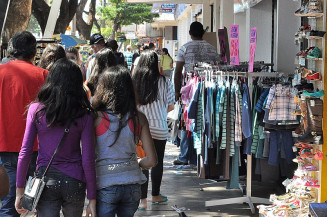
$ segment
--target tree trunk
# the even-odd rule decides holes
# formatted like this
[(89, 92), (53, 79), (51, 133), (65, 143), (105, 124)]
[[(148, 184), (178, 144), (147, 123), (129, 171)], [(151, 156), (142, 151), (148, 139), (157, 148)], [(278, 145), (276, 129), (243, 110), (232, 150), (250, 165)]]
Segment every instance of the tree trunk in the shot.
[[(73, 18), (76, 12), (78, 4), (78, 0), (62, 0), (62, 1), (60, 9), (60, 13), (55, 26), (54, 34), (65, 33), (66, 29)], [(34, 15), (38, 21), (40, 25), (42, 32), (43, 33), (44, 33), (50, 11), (50, 6), (43, 0), (33, 0), (32, 10)]]
[(17, 32), (19, 31), (26, 30), (27, 27), (30, 19), (32, 6), (32, 0), (11, 0), (9, 9), (5, 26), (3, 36), (3, 43), (7, 43), (12, 36)]
[(120, 14), (119, 12), (116, 16), (115, 21), (114, 19), (113, 29), (112, 36), (111, 34), (110, 39), (115, 39), (116, 35), (117, 32), (120, 27), (120, 23), (118, 22)]
[(95, 10), (96, 0), (91, 0), (91, 2), (89, 6), (88, 20), (85, 22), (83, 18), (84, 9), (88, 0), (81, 0), (77, 9), (76, 13), (76, 17), (77, 29), (79, 32), (81, 39), (85, 40), (89, 40), (90, 38), (92, 27), (94, 22), (96, 22), (95, 15)]
[[(120, 27), (120, 13), (118, 12), (114, 20), (113, 29), (112, 36), (111, 34), (110, 39), (115, 39), (116, 35), (117, 32)], [(116, 4), (116, 8), (118, 8), (119, 3), (120, 5), (121, 0), (118, 0)]]
[(56, 26), (54, 32), (54, 34), (65, 33), (66, 30), (74, 16), (76, 12), (78, 5), (78, 0), (70, 0), (68, 3), (68, 0), (62, 0), (61, 6), (60, 9), (60, 14), (57, 20)]

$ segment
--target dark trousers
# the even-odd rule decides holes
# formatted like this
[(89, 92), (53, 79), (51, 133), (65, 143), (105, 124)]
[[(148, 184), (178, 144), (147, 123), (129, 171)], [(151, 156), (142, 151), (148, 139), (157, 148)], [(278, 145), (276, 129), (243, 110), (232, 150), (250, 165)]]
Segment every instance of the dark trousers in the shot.
[[(60, 217), (60, 212), (61, 208), (65, 217), (81, 217), (83, 213), (84, 204), (86, 192), (86, 183), (71, 177), (54, 168), (50, 167), (47, 173), (46, 178), (46, 186), (43, 191), (36, 209), (37, 209), (37, 217)], [(38, 176), (42, 175), (46, 167), (43, 167), (38, 170)]]
[[(158, 164), (154, 167), (151, 170), (152, 190), (152, 196), (158, 196), (160, 193), (160, 188), (162, 179), (163, 171), (163, 163), (165, 148), (166, 144), (166, 140), (159, 140), (153, 139), (158, 158)], [(147, 182), (141, 185), (141, 190), (142, 192), (141, 199), (147, 198), (148, 185), (149, 181), (149, 170), (143, 170), (144, 175), (147, 177)]]
[[(10, 183), (10, 191), (7, 197), (3, 198), (1, 201), (2, 205), (0, 211), (0, 216), (3, 217), (18, 217), (20, 216), (17, 212), (15, 208), (16, 190), (16, 179), (17, 167), (18, 157), (19, 153), (13, 152), (1, 152), (0, 155), (0, 159), (3, 163), (4, 167), (6, 170), (8, 174)], [(37, 152), (34, 152), (32, 158), (32, 159), (29, 165), (29, 168), (27, 176), (33, 176), (34, 173), (36, 168), (36, 164)]]
[(279, 163), (279, 153), (281, 148), (283, 148), (285, 153), (288, 164), (292, 164), (292, 160), (295, 156), (292, 147), (294, 143), (292, 135), (292, 131), (271, 131), (270, 136), (270, 148), (269, 159), (268, 161), (269, 165), (277, 166)]

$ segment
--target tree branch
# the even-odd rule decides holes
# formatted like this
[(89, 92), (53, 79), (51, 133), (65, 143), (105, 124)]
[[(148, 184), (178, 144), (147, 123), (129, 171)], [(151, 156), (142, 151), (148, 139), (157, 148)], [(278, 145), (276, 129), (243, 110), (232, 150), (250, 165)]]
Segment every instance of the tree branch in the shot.
[(50, 12), (50, 6), (43, 0), (33, 0), (32, 3), (32, 13), (37, 20), (41, 28), (42, 33), (44, 34), (44, 33), (46, 26), (48, 18), (48, 16)]
[(95, 10), (96, 0), (91, 0), (88, 16), (88, 20), (84, 22), (83, 15), (86, 4), (88, 0), (80, 0), (79, 6), (78, 7), (76, 13), (77, 30), (78, 30), (80, 34), (82, 39), (86, 40), (90, 38), (91, 31), (95, 18)]

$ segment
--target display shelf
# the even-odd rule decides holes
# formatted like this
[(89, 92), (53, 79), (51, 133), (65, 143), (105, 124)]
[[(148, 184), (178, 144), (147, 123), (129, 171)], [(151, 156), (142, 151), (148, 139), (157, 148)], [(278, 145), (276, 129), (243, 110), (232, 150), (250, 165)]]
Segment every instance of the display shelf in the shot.
[(313, 17), (317, 18), (325, 16), (324, 15), (324, 13), (308, 13), (306, 14), (295, 14), (295, 16), (300, 17)]
[(318, 61), (323, 61), (323, 58), (306, 58), (307, 60)]
[(307, 39), (312, 40), (319, 40), (324, 38), (320, 36), (309, 36), (309, 38)]

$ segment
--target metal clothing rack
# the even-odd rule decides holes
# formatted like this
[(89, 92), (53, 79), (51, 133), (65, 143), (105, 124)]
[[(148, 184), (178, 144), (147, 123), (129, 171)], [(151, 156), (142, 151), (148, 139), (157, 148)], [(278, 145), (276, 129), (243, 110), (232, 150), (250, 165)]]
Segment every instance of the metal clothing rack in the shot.
[[(255, 213), (255, 208), (253, 204), (256, 203), (264, 204), (268, 204), (272, 203), (268, 200), (270, 199), (256, 197), (252, 197), (252, 154), (248, 155), (247, 156), (247, 167), (246, 188), (246, 194), (241, 197), (232, 198), (224, 199), (217, 200), (205, 201), (205, 207), (231, 204), (248, 203), (253, 214)], [(248, 80), (248, 84), (249, 92), (251, 93), (253, 88), (253, 77), (276, 77), (282, 75), (284, 75), (284, 73), (272, 72), (242, 72), (247, 74)], [(253, 101), (252, 97), (252, 93), (250, 96), (251, 102)], [(234, 72), (230, 72), (231, 77), (232, 76)]]

